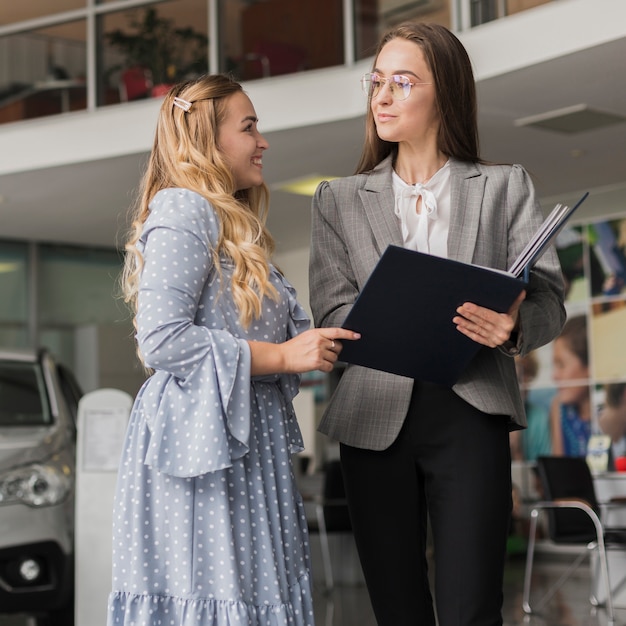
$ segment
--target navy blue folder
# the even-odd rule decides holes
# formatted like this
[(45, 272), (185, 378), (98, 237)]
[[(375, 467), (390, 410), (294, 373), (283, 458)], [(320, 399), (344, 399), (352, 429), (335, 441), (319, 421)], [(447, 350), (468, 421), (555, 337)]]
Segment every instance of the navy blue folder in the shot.
[(458, 307), (467, 301), (500, 312), (506, 312), (526, 285), (525, 281), (508, 273), (422, 253), (391, 245), (385, 251), (362, 290), (342, 326), (360, 333), (361, 339), (354, 341), (345, 341), (339, 357), (341, 361), (384, 371), (416, 379), (452, 386), (457, 380), (482, 346), (458, 331), (452, 321)]
[(354, 304), (342, 326), (362, 334), (360, 340), (343, 342), (341, 361), (384, 371), (416, 379), (453, 386), (482, 346), (457, 331), (452, 321), (458, 307), (465, 302), (471, 302), (498, 312), (506, 312), (527, 284), (532, 267), (551, 244), (565, 224), (588, 196), (588, 191), (571, 208), (558, 203), (533, 236), (507, 273), (390, 245), (385, 251)]

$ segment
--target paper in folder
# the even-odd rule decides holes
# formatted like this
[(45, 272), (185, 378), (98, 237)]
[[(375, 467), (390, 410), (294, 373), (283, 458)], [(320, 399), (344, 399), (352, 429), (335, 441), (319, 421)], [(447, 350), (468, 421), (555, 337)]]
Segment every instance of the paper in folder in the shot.
[(362, 334), (358, 341), (345, 341), (339, 359), (343, 361), (416, 379), (453, 386), (482, 346), (457, 331), (452, 321), (458, 307), (465, 302), (472, 302), (498, 312), (506, 312), (527, 284), (530, 270), (589, 193), (585, 193), (573, 207), (557, 204), (510, 268), (505, 272), (421, 253), (392, 245), (387, 248), (363, 288), (342, 326)]
[(525, 247), (508, 271), (515, 276), (524, 276), (527, 281), (530, 270), (562, 229), (568, 220), (588, 196), (590, 192), (586, 192), (572, 207), (565, 205), (557, 204)]
[(506, 312), (526, 285), (523, 280), (506, 273), (390, 245), (383, 254), (342, 325), (345, 328), (361, 333), (361, 339), (354, 341), (344, 341), (339, 360), (408, 377), (451, 386), (455, 383), (481, 346), (458, 331), (452, 321), (458, 307), (465, 302), (472, 302), (499, 312)]

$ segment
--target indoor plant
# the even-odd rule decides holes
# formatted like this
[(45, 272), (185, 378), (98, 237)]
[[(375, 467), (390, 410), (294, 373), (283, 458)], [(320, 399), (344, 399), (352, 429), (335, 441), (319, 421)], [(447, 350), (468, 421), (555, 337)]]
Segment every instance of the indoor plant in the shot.
[(207, 71), (208, 63), (208, 37), (190, 27), (176, 27), (174, 21), (160, 16), (154, 7), (149, 7), (138, 17), (132, 16), (128, 29), (116, 29), (105, 34), (105, 38), (109, 44), (123, 54), (124, 62), (109, 69), (109, 73), (123, 69), (134, 67), (139, 67), (149, 71), (153, 85), (153, 96), (160, 86), (168, 86), (189, 76), (196, 76)]

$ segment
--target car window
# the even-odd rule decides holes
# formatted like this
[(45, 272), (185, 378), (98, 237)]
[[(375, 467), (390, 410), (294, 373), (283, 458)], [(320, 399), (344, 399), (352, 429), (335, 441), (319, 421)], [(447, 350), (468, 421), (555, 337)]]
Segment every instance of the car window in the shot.
[(0, 427), (21, 426), (36, 426), (49, 424), (51, 419), (47, 396), (42, 375), (38, 365), (33, 363), (13, 362), (0, 362)]

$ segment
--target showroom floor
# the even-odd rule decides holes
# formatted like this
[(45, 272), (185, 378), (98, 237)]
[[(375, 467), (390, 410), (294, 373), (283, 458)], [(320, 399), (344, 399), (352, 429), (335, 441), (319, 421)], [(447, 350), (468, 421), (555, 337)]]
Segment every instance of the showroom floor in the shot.
[[(524, 557), (510, 558), (507, 566), (505, 579), (504, 626), (608, 626), (606, 611), (601, 608), (596, 609), (588, 602), (589, 590), (589, 568), (584, 565), (550, 602), (541, 615), (529, 617), (524, 615), (521, 606), (524, 570)], [(315, 593), (316, 626), (376, 626), (365, 588), (360, 580), (353, 580), (347, 583), (343, 582), (329, 594), (323, 593), (321, 580), (317, 584), (318, 588)], [(533, 583), (535, 591), (539, 594), (558, 578), (567, 566), (564, 557), (560, 556), (556, 559), (545, 557), (537, 562), (536, 573)], [(35, 626), (26, 616), (15, 616), (11, 617), (0, 615), (0, 626)], [(626, 626), (626, 608), (617, 608), (615, 626)], [(100, 620), (94, 620), (94, 624), (80, 624), (76, 626), (105, 626)]]
[[(582, 566), (547, 605), (540, 615), (526, 616), (522, 609), (522, 596), (525, 561), (523, 557), (516, 557), (508, 562), (505, 578), (504, 609), (504, 626), (608, 626), (606, 610), (593, 607), (589, 602), (589, 566)], [(350, 585), (337, 588), (327, 597), (320, 593), (317, 594), (316, 614), (316, 626), (377, 626), (365, 590), (363, 586)], [(558, 578), (568, 565), (560, 556), (558, 561), (543, 559), (537, 563), (533, 583), (533, 598), (540, 598), (542, 589), (547, 590)], [(626, 608), (615, 609), (616, 618), (614, 626), (626, 626)]]

